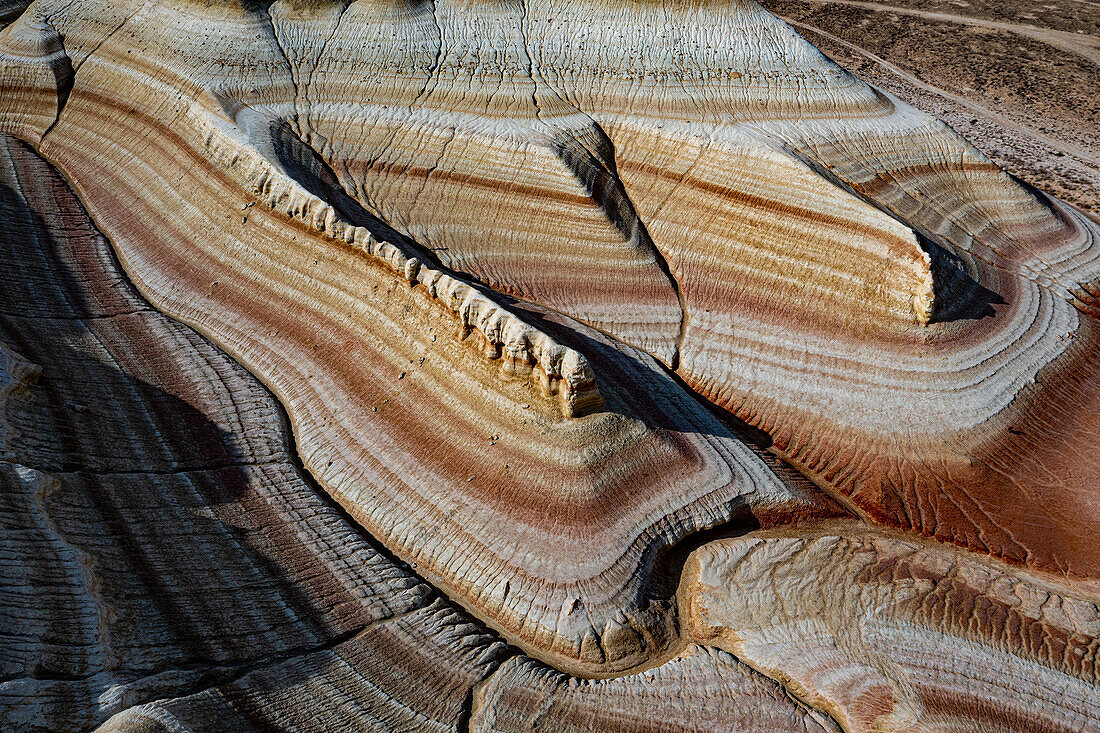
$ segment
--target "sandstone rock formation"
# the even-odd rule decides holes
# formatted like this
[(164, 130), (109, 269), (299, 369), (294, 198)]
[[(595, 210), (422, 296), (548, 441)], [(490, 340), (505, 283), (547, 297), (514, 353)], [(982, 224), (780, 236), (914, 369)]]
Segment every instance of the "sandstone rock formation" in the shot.
[(1100, 630), (1100, 609), (1095, 602), (1018, 571), (878, 531), (847, 525), (801, 536), (767, 533), (709, 544), (694, 556), (682, 590), (697, 637), (725, 647), (754, 668), (784, 680), (804, 700), (829, 712), (846, 731), (905, 730), (1091, 730), (1100, 722), (1094, 650)]
[(10, 559), (0, 579), (0, 717), (8, 728), (136, 730), (988, 730), (1100, 729), (1095, 673), (1100, 514), (1100, 225), (1069, 204), (1018, 181), (939, 121), (845, 72), (756, 2), (543, 4), (152, 0), (41, 0), (0, 4), (0, 169), (4, 294), (0, 316), (0, 546)]

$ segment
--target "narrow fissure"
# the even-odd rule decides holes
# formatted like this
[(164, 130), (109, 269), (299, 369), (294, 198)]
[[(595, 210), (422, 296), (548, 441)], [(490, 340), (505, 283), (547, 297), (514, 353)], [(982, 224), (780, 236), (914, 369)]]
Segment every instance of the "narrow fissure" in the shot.
[(463, 706), (456, 724), (456, 730), (462, 733), (474, 733), (473, 723), (481, 707), (481, 691), (490, 684), (511, 660), (521, 656), (519, 651), (503, 656), (494, 662), (494, 667), (483, 678), (472, 685), (463, 702)]
[(63, 35), (55, 28), (50, 20), (43, 19), (44, 23), (57, 35), (64, 58), (61, 68), (54, 70), (54, 75), (57, 99), (56, 103), (57, 107), (55, 118), (41, 135), (43, 139), (57, 125), (66, 106), (74, 85), (75, 73), (71, 58), (66, 49)]
[(554, 141), (553, 150), (616, 229), (625, 239), (650, 255), (674, 291), (680, 308), (680, 321), (669, 366), (672, 371), (677, 371), (689, 316), (685, 295), (666, 258), (654, 242), (618, 175), (613, 142), (600, 125), (592, 120), (593, 129), (599, 140), (599, 149), (592, 150), (567, 132), (557, 136)]

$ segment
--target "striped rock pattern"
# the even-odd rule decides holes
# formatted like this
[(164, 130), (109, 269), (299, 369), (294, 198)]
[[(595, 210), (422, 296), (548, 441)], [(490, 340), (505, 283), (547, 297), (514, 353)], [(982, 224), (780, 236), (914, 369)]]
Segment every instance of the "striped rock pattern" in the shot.
[[(35, 6), (5, 30), (3, 48), (27, 70), (20, 82), (31, 89), (0, 114), (7, 128), (31, 139), (64, 97), (67, 105), (41, 149), (67, 172), (154, 303), (202, 329), (286, 395), (306, 362), (277, 367), (239, 332), (218, 332), (212, 319), (262, 318), (259, 304), (234, 306), (233, 281), (191, 254), (174, 260), (141, 237), (218, 230), (208, 243), (230, 270), (257, 268), (277, 250), (260, 248), (277, 227), (249, 203), (293, 217), (303, 254), (292, 257), (301, 272), (337, 251), (344, 283), (352, 267), (381, 267), (377, 282), (423, 288), (442, 312), (424, 311), (433, 324), (456, 317), (509, 378), (526, 375), (567, 414), (601, 409), (600, 376), (581, 349), (540, 335), (483, 286), (570, 315), (674, 368), (690, 388), (769, 435), (775, 449), (863, 516), (1094, 585), (1100, 550), (1085, 538), (1100, 522), (1083, 489), (1098, 478), (1096, 386), (1087, 378), (1096, 349), (1097, 225), (1070, 207), (1018, 183), (943, 125), (845, 73), (753, 2), (701, 5), (670, 18), (660, 3), (623, 15), (595, 0), (522, 9), (446, 1), (418, 9), (381, 2), (241, 4), (97, 2)], [(56, 69), (58, 33), (78, 81), (68, 95)], [(581, 632), (563, 653), (599, 665), (607, 650), (580, 653)], [(544, 628), (552, 628), (565, 594), (541, 602)], [(302, 339), (319, 356), (351, 347)], [(389, 382), (399, 375), (408, 350), (391, 354)], [(330, 310), (328, 289), (309, 308)], [(594, 639), (607, 633), (605, 619), (593, 619)], [(1071, 439), (1080, 446), (1073, 456), (1056, 448)], [(306, 453), (316, 426), (300, 430)], [(253, 320), (248, 336), (274, 328)], [(170, 268), (175, 260), (202, 283)], [(646, 28), (666, 29), (650, 44)], [(519, 619), (499, 622), (517, 633)]]
[(606, 680), (573, 679), (523, 656), (511, 659), (480, 687), (474, 701), (470, 729), (487, 733), (513, 733), (546, 730), (580, 733), (593, 730), (637, 733), (724, 730), (733, 725), (742, 733), (840, 731), (830, 718), (794, 704), (781, 686), (757, 675), (726, 652), (694, 644), (661, 666), (638, 674)]
[(843, 67), (951, 125), (1008, 172), (1091, 213), (1094, 219), (1100, 212), (1100, 102), (1092, 91), (1100, 82), (1100, 16), (1095, 5), (1081, 0), (1051, 0), (1040, 6), (1012, 0), (977, 0), (964, 5), (948, 0), (764, 0), (765, 7), (783, 19)]
[[(14, 730), (166, 730), (459, 730), (472, 713), (476, 687), (493, 677), (497, 689), (512, 689), (509, 659), (542, 676), (582, 684), (521, 655), (436, 593), (406, 566), (393, 562), (304, 481), (291, 459), (288, 432), (276, 402), (250, 375), (194, 332), (151, 309), (132, 287), (62, 178), (24, 144), (0, 135), (0, 212), (8, 226), (0, 236), (5, 289), (0, 304), (0, 568), (0, 726)], [(680, 689), (701, 691), (723, 720), (817, 731), (812, 719), (769, 681), (755, 677), (721, 653), (698, 651), (705, 663), (661, 667), (671, 715)], [(578, 713), (575, 725), (607, 729), (623, 719), (598, 705)], [(554, 690), (536, 686), (523, 700), (541, 707)], [(491, 708), (509, 721), (521, 719), (499, 701)], [(619, 705), (628, 710), (629, 696), (618, 693)]]
[[(214, 76), (200, 81), (207, 89), (189, 99), (169, 90), (195, 84), (189, 76), (214, 70), (144, 55), (157, 69), (111, 61), (113, 52), (130, 59), (167, 24), (208, 38), (199, 22), (209, 13), (223, 15), (225, 49), (244, 54), (227, 78), (278, 93), (268, 69), (245, 65), (246, 59), (278, 51), (265, 14), (240, 8), (167, 3), (141, 8), (89, 56), (73, 61), (82, 81), (40, 149), (63, 169), (141, 289), (155, 305), (199, 329), (257, 373), (286, 404), (305, 466), (362, 526), (505, 636), (564, 669), (594, 673), (624, 671), (675, 645), (674, 583), (659, 567), (669, 548), (689, 533), (742, 517), (754, 524), (805, 513), (837, 511), (819, 498), (796, 495), (772, 474), (765, 463), (679, 387), (650, 356), (570, 320), (487, 296), (485, 290), (419, 261), (410, 245), (384, 242), (341, 215), (346, 203), (316, 158), (302, 157), (297, 166), (321, 168), (311, 176), (268, 158), (247, 140), (271, 122), (237, 108)], [(163, 89), (135, 105), (106, 97), (110, 89), (150, 83), (163, 77)], [(70, 30), (65, 43), (84, 48), (95, 44)]]
[(848, 731), (1076, 731), (1100, 729), (1097, 660), (1100, 608), (1095, 601), (1011, 568), (885, 532), (845, 525), (799, 536), (781, 532), (710, 543), (689, 560), (682, 593), (696, 637), (730, 651), (755, 669), (786, 681), (789, 689), (812, 706), (829, 712)]
[[(113, 717), (99, 729), (103, 733), (140, 730), (187, 731), (225, 730), (242, 731), (294, 730), (299, 731), (361, 730), (459, 731), (462, 719), (467, 716), (472, 688), (492, 671), (507, 654), (505, 645), (491, 639), (462, 616), (438, 603), (402, 616), (378, 622), (352, 638), (329, 649), (256, 670), (230, 682), (190, 696), (138, 706)], [(428, 680), (417, 695), (410, 680)]]
[(510, 6), (480, 2), (113, 0), (0, 3), (0, 130), (2, 137), (6, 257), (0, 357), (0, 469), (6, 570), (0, 573), (0, 692), (11, 727), (116, 730), (523, 730), (545, 725), (576, 730), (984, 730), (1097, 728), (1094, 627), (1100, 586), (1099, 510), (1092, 494), (1100, 474), (1099, 225), (1068, 205), (1018, 182), (942, 124), (846, 73), (754, 2), (622, 5), (601, 0)]
[(4, 280), (0, 305), (0, 463), (0, 621), (0, 727), (9, 730), (76, 730), (89, 728), (130, 705), (210, 685), (249, 666), (322, 647), (379, 620), (425, 604), (431, 590), (387, 560), (308, 485), (295, 468), (279, 406), (252, 376), (192, 331), (151, 309), (127, 283), (105, 240), (96, 231), (60, 176), (21, 142), (0, 136), (0, 258)]
[[(136, 706), (113, 717), (99, 729), (103, 733), (123, 731), (284, 730), (378, 730), (502, 732), (553, 729), (567, 731), (702, 731), (734, 726), (745, 733), (782, 731), (823, 733), (840, 731), (829, 718), (792, 701), (778, 683), (764, 679), (723, 651), (696, 645), (652, 672), (599, 681), (571, 678), (525, 656), (511, 656), (506, 648), (459, 615), (435, 605), (381, 622), (329, 650), (258, 670), (233, 681), (190, 696)], [(409, 695), (409, 678), (430, 678), (432, 695)]]

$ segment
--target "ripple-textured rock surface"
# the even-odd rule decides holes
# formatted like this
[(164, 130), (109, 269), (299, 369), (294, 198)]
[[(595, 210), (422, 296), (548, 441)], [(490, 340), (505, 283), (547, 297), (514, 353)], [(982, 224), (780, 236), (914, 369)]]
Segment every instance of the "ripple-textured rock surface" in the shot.
[(772, 731), (838, 731), (831, 719), (793, 703), (783, 687), (758, 675), (727, 653), (717, 649), (693, 644), (662, 666), (642, 673), (606, 680), (575, 679), (521, 656), (508, 661), (480, 688), (474, 702), (470, 730), (498, 733), (513, 733), (551, 729), (561, 731), (600, 731), (665, 732), (721, 730), (733, 725), (744, 733)]
[[(546, 675), (549, 668), (519, 654), (364, 536), (298, 472), (279, 406), (255, 379), (195, 332), (151, 309), (129, 284), (110, 250), (60, 176), (23, 143), (1, 136), (0, 209), (10, 226), (1, 239), (6, 288), (0, 314), (0, 543), (5, 561), (0, 578), (0, 628), (3, 632), (0, 722), (7, 728), (23, 730), (226, 730), (459, 730), (470, 719), (475, 691), (510, 658)], [(706, 684), (708, 703), (720, 705), (722, 721), (798, 723), (807, 715), (766, 680), (751, 678), (729, 659), (697, 669), (661, 668), (670, 706), (676, 706), (677, 691)], [(553, 688), (534, 688), (512, 712), (510, 700), (494, 704), (495, 712), (514, 723), (528, 714), (523, 704), (550, 705)], [(597, 728), (618, 725), (622, 713), (601, 709), (599, 686), (582, 721)], [(618, 694), (628, 711), (631, 697)]]
[(3, 569), (0, 573), (0, 670), (0, 722), (8, 730), (85, 730), (130, 705), (206, 686), (245, 667), (321, 647), (372, 623), (422, 605), (430, 589), (399, 570), (303, 481), (290, 455), (287, 428), (277, 404), (253, 377), (190, 329), (151, 309), (126, 281), (111, 252), (61, 178), (24, 144), (2, 135), (0, 149), (0, 207), (6, 227), (0, 237), (4, 284), (0, 308), (0, 487)]
[[(1097, 396), (1088, 375), (1095, 347), (1097, 225), (1068, 206), (1020, 185), (945, 126), (848, 75), (756, 4), (703, 5), (670, 24), (659, 5), (620, 15), (596, 2), (518, 9), (444, 3), (418, 10), (365, 1), (347, 6), (175, 3), (35, 6), (4, 31), (31, 93), (12, 95), (6, 125), (33, 139), (29, 119), (47, 120), (58, 107), (57, 33), (78, 79), (42, 149), (63, 167), (153, 303), (201, 328), (270, 382), (286, 399), (309, 464), (314, 433), (392, 463), (367, 436), (333, 439), (334, 427), (305, 421), (306, 404), (321, 398), (312, 376), (357, 366), (345, 354), (364, 338), (326, 324), (324, 340), (289, 326), (297, 314), (316, 327), (326, 318), (356, 323), (368, 292), (411, 286), (410, 298), (425, 301), (421, 321), (378, 321), (374, 338), (392, 347), (378, 385), (325, 388), (329, 406), (312, 414), (322, 423), (338, 401), (364, 411), (357, 425), (379, 421), (365, 395), (382, 394), (429, 348), (411, 342), (457, 320), (511, 376), (525, 373), (569, 415), (599, 406), (598, 375), (578, 349), (548, 340), (485, 291), (486, 286), (564, 312), (672, 366), (692, 389), (770, 435), (776, 449), (866, 517), (1089, 582), (1100, 564), (1096, 548), (1077, 530), (1098, 521), (1082, 491), (1100, 472), (1091, 446)], [(581, 633), (564, 652), (597, 663), (607, 650), (580, 653)], [(614, 271), (614, 298), (588, 272)], [(1025, 486), (1042, 483), (1050, 498), (1036, 505)], [(1054, 449), (1071, 437), (1081, 448), (1072, 459)], [(659, 23), (670, 29), (650, 44), (646, 29)], [(336, 455), (332, 474), (352, 476)], [(162, 246), (171, 239), (190, 242), (195, 249)]]
[(195, 0), (0, 3), (0, 119), (5, 258), (0, 349), (0, 428), (8, 568), (0, 577), (2, 693), (15, 726), (106, 729), (657, 730), (945, 730), (1096, 728), (1093, 623), (1100, 584), (1100, 451), (1100, 225), (1071, 205), (1018, 181), (943, 123), (851, 75), (755, 2), (683, 4), (570, 0), (564, 3), (214, 2)]
[(808, 533), (802, 536), (763, 533), (751, 538), (721, 541), (705, 546), (690, 560), (683, 590), (696, 636), (731, 651), (750, 666), (786, 680), (793, 692), (811, 704), (829, 711), (846, 731), (1095, 730), (1100, 724), (1096, 667), (1100, 609), (1094, 601), (1007, 568), (889, 534), (843, 525), (838, 533)]
[[(625, 670), (674, 645), (673, 580), (655, 577), (657, 563), (671, 546), (692, 532), (735, 519), (816, 511), (814, 501), (793, 495), (758, 458), (668, 376), (649, 355), (565, 318), (547, 317), (433, 267), (403, 240), (379, 242), (377, 221), (357, 211), (318, 155), (302, 144), (280, 153), (285, 126), (255, 101), (237, 101), (226, 86), (247, 82), (273, 101), (294, 89), (293, 76), (252, 63), (258, 54), (282, 54), (272, 17), (254, 8), (170, 3), (141, 8), (80, 65), (81, 82), (41, 149), (66, 170), (133, 277), (153, 303), (203, 331), (261, 376), (286, 403), (306, 466), (362, 525), (496, 628), (567, 669), (592, 672)], [(178, 62), (178, 54), (213, 52), (196, 22), (219, 17), (226, 33), (217, 40), (234, 70)], [(111, 88), (147, 83), (157, 76), (181, 89), (199, 83), (206, 89), (192, 97), (160, 93), (134, 105), (112, 97)], [(162, 56), (143, 55), (157, 70), (124, 62), (168, 26), (181, 28), (181, 45)], [(148, 176), (118, 175), (134, 160), (149, 161)]]
[(1090, 92), (1100, 81), (1100, 16), (1094, 3), (1078, 0), (1055, 0), (1040, 5), (1000, 0), (961, 3), (881, 0), (770, 0), (764, 4), (845, 68), (949, 123), (1007, 171), (1096, 215), (1100, 210), (1097, 192), (1100, 181), (1100, 112), (1096, 95)]

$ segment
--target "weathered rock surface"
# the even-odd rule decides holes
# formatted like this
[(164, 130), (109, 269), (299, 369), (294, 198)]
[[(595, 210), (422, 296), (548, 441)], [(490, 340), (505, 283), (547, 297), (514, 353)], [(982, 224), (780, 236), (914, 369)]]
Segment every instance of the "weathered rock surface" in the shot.
[[(99, 731), (163, 730), (167, 731), (368, 730), (460, 731), (474, 684), (484, 679), (507, 653), (505, 645), (493, 640), (459, 615), (436, 604), (396, 618), (381, 621), (351, 639), (328, 649), (255, 671), (235, 680), (188, 697), (135, 707), (109, 720)], [(414, 680), (423, 680), (423, 685), (410, 684)]]
[[(25, 730), (83, 730), (104, 722), (104, 730), (456, 730), (470, 715), (474, 689), (510, 658), (542, 670), (432, 591), (415, 573), (387, 558), (303, 479), (292, 461), (286, 425), (274, 400), (251, 376), (190, 329), (155, 312), (130, 286), (108, 247), (58, 174), (24, 144), (3, 135), (0, 174), (0, 210), (10, 226), (1, 237), (6, 290), (0, 306), (0, 547), (5, 559), (0, 577), (0, 628), (3, 632), (0, 720), (5, 728)], [(745, 677), (744, 669), (727, 660), (698, 669), (662, 668), (672, 705), (678, 689), (709, 683), (708, 704), (720, 704), (723, 720), (801, 722), (807, 715), (764, 679), (727, 680), (726, 671)], [(598, 707), (584, 719), (597, 728), (614, 724), (616, 718)], [(553, 690), (534, 689), (524, 700), (549, 699)], [(506, 704), (493, 708), (515, 722)]]
[(124, 730), (534, 730), (981, 730), (1097, 728), (1094, 625), (1100, 588), (1100, 445), (1100, 225), (1070, 205), (1019, 182), (942, 123), (844, 71), (753, 1), (696, 4), (391, 2), (40, 1), (0, 4), (0, 178), (4, 219), (0, 351), (1, 549), (11, 560), (0, 574), (0, 691), (11, 726)]
[(152, 310), (128, 284), (109, 249), (59, 175), (23, 144), (3, 135), (0, 150), (0, 208), (5, 226), (0, 236), (2, 267), (0, 394), (0, 569), (0, 727), (10, 730), (86, 729), (132, 704), (202, 687), (248, 666), (321, 647), (370, 624), (422, 605), (431, 589), (399, 570), (303, 481), (290, 455), (286, 425), (277, 404), (252, 376), (188, 328)]
[[(485, 298), (484, 291), (416, 260), (413, 246), (378, 242), (366, 228), (345, 221), (335, 205), (354, 206), (329, 183), (323, 162), (306, 148), (295, 161), (268, 160), (286, 126), (229, 97), (222, 84), (249, 83), (270, 97), (293, 90), (292, 77), (247, 63), (259, 53), (281, 53), (266, 13), (235, 6), (208, 8), (184, 3), (143, 7), (78, 66), (83, 85), (71, 95), (61, 119), (41, 146), (66, 172), (152, 303), (205, 332), (260, 375), (287, 405), (305, 466), (364, 527), (493, 626), (564, 669), (593, 672), (625, 670), (663, 652), (677, 641), (671, 604), (675, 580), (652, 577), (664, 552), (689, 533), (745, 516), (754, 523), (817, 510), (774, 479), (766, 465), (682, 390), (648, 355), (573, 322)], [(169, 23), (186, 30), (206, 13), (222, 19), (227, 31), (221, 40), (236, 70), (175, 64), (171, 50), (157, 70), (106, 61)], [(190, 99), (166, 92), (134, 105), (110, 98), (108, 88), (148, 83), (155, 75), (186, 88), (192, 73), (206, 75), (206, 91)], [(154, 163), (147, 176), (118, 175), (135, 159)], [(75, 19), (67, 39), (82, 47), (78, 29), (96, 29)], [(190, 40), (197, 54), (208, 39), (205, 33)], [(299, 169), (319, 165), (316, 177)]]
[[(847, 75), (756, 5), (702, 6), (647, 46), (646, 25), (666, 22), (657, 5), (620, 17), (598, 3), (520, 10), (441, 4), (430, 13), (364, 1), (345, 6), (177, 3), (35, 6), (3, 32), (27, 88), (2, 116), (9, 128), (33, 140), (64, 98), (67, 104), (41, 149), (64, 169), (154, 305), (195, 324), (275, 386), (299, 428), (306, 463), (328, 487), (351, 470), (337, 455), (313, 466), (314, 434), (393, 467), (376, 427), (338, 439), (324, 422), (337, 405), (363, 409), (428, 348), (401, 338), (376, 386), (326, 387), (327, 408), (311, 375), (349, 370), (348, 338), (325, 324), (326, 340), (289, 326), (296, 313), (315, 326), (335, 317), (359, 328), (350, 281), (364, 294), (406, 284), (425, 309), (418, 323), (377, 322), (374, 340), (392, 329), (424, 336), (458, 317), (512, 373), (527, 373), (569, 413), (599, 406), (599, 376), (577, 348), (553, 342), (473, 285), (441, 273), (431, 262), (588, 322), (670, 364), (694, 390), (770, 435), (775, 448), (865, 516), (1089, 582), (1100, 564), (1095, 544), (1078, 539), (1099, 520), (1080, 492), (1100, 475), (1094, 449), (1068, 460), (1051, 446), (1095, 435), (1096, 390), (1082, 379), (1095, 349), (1096, 225), (1063, 204), (1020, 186), (942, 125)], [(79, 83), (62, 96), (55, 35), (61, 37)], [(533, 589), (519, 596), (542, 605), (543, 628), (559, 614), (564, 595), (538, 600)], [(600, 666), (607, 651), (580, 652), (581, 631), (558, 652)], [(599, 292), (588, 271), (614, 271), (615, 297)], [(1023, 485), (1045, 484), (1049, 500), (1037, 506)], [(487, 210), (485, 195), (510, 203), (468, 222), (461, 217)], [(597, 235), (627, 258), (601, 254), (588, 235)], [(438, 576), (469, 576), (462, 560)], [(440, 421), (452, 435), (473, 439), (470, 430)], [(604, 617), (592, 621), (597, 640), (608, 633)], [(524, 199), (522, 216), (510, 209), (513, 194)], [(164, 252), (169, 239), (195, 245)], [(497, 621), (516, 633), (518, 619)], [(592, 25), (593, 12), (614, 22)], [(604, 230), (581, 222), (596, 215)]]
[(838, 731), (830, 718), (793, 704), (783, 687), (756, 674), (725, 652), (693, 644), (678, 656), (656, 668), (638, 674), (606, 680), (574, 679), (521, 656), (509, 660), (481, 687), (474, 701), (470, 730), (500, 733), (541, 730), (661, 732), (722, 730), (734, 726), (743, 733), (773, 731)]
[(690, 559), (682, 592), (696, 637), (727, 649), (751, 666), (785, 682), (804, 701), (833, 715), (846, 731), (1003, 731), (1018, 730), (1073, 731), (1100, 729), (1100, 698), (1096, 697), (1100, 607), (1096, 602), (1002, 565), (976, 559), (950, 549), (934, 547), (900, 536), (843, 524), (826, 531), (795, 536), (781, 532), (709, 543)]

